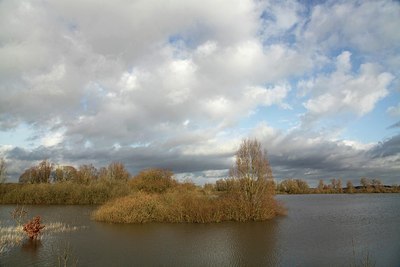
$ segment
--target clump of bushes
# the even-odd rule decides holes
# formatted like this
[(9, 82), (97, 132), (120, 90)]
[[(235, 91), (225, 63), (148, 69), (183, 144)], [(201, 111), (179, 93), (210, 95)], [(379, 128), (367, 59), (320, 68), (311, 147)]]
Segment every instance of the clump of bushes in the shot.
[(265, 154), (261, 149), (261, 145), (255, 140), (244, 140), (236, 155), (236, 164), (231, 171), (231, 177), (220, 181), (214, 186), (207, 185), (204, 189), (188, 182), (180, 183), (174, 180), (171, 172), (158, 169), (152, 169), (141, 172), (130, 182), (134, 192), (130, 195), (108, 202), (95, 211), (93, 215), (94, 220), (115, 223), (179, 222), (194, 223), (205, 223), (227, 221), (255, 221), (266, 220), (284, 213), (284, 209), (274, 200), (274, 184), (272, 180), (272, 172)]
[(131, 187), (135, 190), (142, 191), (149, 193), (163, 193), (168, 189), (176, 186), (177, 182), (172, 178), (174, 174), (170, 171), (161, 169), (148, 169), (142, 171), (137, 175), (129, 182)]
[(170, 188), (162, 193), (152, 193), (141, 191), (106, 203), (94, 212), (93, 218), (98, 221), (102, 221), (112, 223), (137, 223), (158, 222), (181, 223), (206, 223), (228, 221), (255, 221), (266, 220), (284, 213), (284, 209), (276, 201), (271, 195), (264, 194), (258, 199), (255, 198), (251, 199), (247, 193), (242, 190), (244, 183), (239, 180), (232, 179), (232, 183), (236, 185), (233, 190), (224, 192), (219, 194), (209, 195), (199, 188), (193, 185), (188, 191), (188, 184), (183, 184), (176, 182), (175, 186)]

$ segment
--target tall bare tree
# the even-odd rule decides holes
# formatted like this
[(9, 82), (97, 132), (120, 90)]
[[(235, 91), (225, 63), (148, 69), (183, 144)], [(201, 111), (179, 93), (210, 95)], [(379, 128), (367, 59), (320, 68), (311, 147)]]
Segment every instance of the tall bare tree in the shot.
[(22, 183), (49, 183), (50, 181), (50, 176), (52, 172), (53, 168), (53, 164), (51, 164), (48, 160), (44, 160), (41, 162), (36, 166), (34, 166), (24, 171), (24, 172), (19, 178), (19, 182)]
[(261, 202), (264, 201), (266, 195), (274, 195), (274, 186), (272, 170), (268, 160), (266, 151), (262, 149), (261, 143), (255, 139), (244, 139), (241, 144), (236, 154), (236, 161), (234, 166), (230, 171), (230, 177), (237, 179), (240, 186), (241, 195), (250, 203), (251, 203), (252, 209), (257, 209), (261, 206)]
[(64, 182), (69, 181), (76, 180), (77, 174), (77, 170), (72, 166), (57, 166), (53, 173), (53, 181), (56, 182)]
[(272, 170), (268, 160), (266, 151), (262, 149), (261, 143), (255, 139), (244, 139), (241, 144), (239, 149), (236, 154), (236, 162), (235, 166), (231, 170), (231, 176), (238, 178), (247, 178), (253, 180), (273, 180)]
[(98, 176), (98, 172), (94, 165), (90, 164), (86, 164), (79, 166), (76, 177), (74, 180), (75, 182), (83, 184), (88, 184), (97, 180)]
[(130, 177), (131, 176), (129, 172), (126, 169), (123, 163), (119, 162), (114, 162), (109, 165), (107, 170), (108, 172), (108, 177), (110, 180), (121, 181), (127, 181)]

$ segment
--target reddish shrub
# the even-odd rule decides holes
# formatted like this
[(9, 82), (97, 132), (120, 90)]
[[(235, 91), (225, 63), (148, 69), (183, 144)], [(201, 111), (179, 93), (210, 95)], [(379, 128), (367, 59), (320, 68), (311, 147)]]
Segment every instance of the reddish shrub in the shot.
[(30, 239), (37, 239), (37, 238), (40, 233), (40, 232), (45, 226), (40, 224), (42, 223), (39, 221), (41, 220), (40, 216), (35, 216), (31, 221), (24, 225), (23, 230), (26, 232)]

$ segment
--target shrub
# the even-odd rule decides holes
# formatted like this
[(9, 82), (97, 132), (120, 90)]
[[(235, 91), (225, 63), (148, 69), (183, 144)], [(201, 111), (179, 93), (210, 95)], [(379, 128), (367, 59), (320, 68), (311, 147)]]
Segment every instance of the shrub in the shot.
[(43, 225), (41, 225), (41, 220), (40, 216), (35, 216), (31, 221), (24, 225), (23, 229), (27, 234), (30, 239), (37, 239), (37, 238), (41, 231), (45, 226)]
[(164, 192), (168, 189), (173, 187), (177, 185), (177, 182), (172, 178), (173, 174), (171, 171), (160, 169), (148, 169), (141, 172), (137, 175), (130, 182), (131, 187), (138, 190), (150, 193), (160, 193)]

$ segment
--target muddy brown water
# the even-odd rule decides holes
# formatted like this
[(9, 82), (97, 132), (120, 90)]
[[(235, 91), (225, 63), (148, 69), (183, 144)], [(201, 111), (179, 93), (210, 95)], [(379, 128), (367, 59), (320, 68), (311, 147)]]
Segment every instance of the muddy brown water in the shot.
[[(67, 255), (69, 263), (77, 263), (77, 266), (350, 266), (355, 263), (358, 267), (368, 259), (372, 266), (400, 266), (400, 194), (357, 194), (353, 195), (289, 195), (276, 197), (288, 208), (288, 215), (264, 222), (204, 224), (164, 224), (156, 223), (137, 225), (105, 224), (90, 220), (90, 215), (95, 206), (25, 206), (30, 216), (41, 215), (44, 222), (60, 222), (79, 227), (77, 231), (42, 236), (42, 240), (35, 242), (27, 240), (0, 255), (0, 266), (57, 266), (62, 256)], [(16, 205), (0, 205), (0, 221), (3, 226), (13, 224), (9, 213)]]

